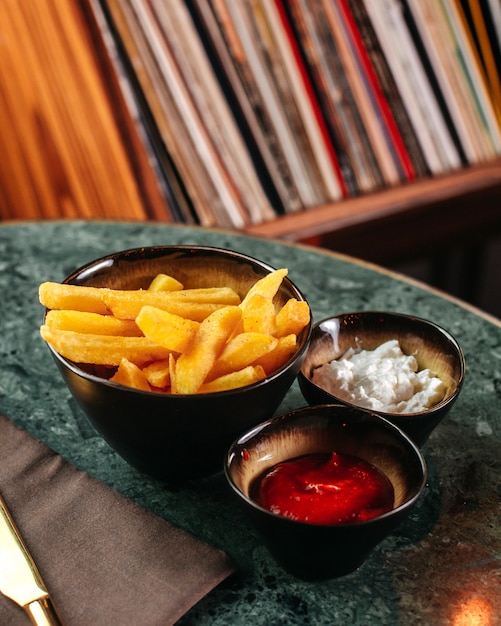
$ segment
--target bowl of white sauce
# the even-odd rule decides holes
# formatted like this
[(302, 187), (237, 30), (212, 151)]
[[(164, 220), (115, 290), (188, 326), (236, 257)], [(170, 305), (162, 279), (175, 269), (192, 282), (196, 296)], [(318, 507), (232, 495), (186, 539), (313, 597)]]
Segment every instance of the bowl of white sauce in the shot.
[(406, 432), (419, 445), (423, 445), (457, 399), (464, 381), (465, 361), (461, 346), (449, 332), (435, 323), (418, 317), (394, 312), (362, 311), (342, 314), (323, 319), (314, 325), (308, 350), (298, 380), (303, 395), (309, 404), (325, 404), (340, 402), (349, 406), (367, 409), (382, 415)]

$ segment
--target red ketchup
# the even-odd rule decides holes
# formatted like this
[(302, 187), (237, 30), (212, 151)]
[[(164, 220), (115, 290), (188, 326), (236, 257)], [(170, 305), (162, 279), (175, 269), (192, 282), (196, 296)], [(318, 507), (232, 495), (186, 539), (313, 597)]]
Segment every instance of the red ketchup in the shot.
[(382, 472), (369, 463), (354, 456), (334, 452), (330, 454), (310, 454), (277, 464), (260, 477), (254, 487), (254, 499), (263, 507), (274, 513), (294, 520), (318, 524), (341, 524), (365, 521), (393, 509), (394, 491), (391, 482)]

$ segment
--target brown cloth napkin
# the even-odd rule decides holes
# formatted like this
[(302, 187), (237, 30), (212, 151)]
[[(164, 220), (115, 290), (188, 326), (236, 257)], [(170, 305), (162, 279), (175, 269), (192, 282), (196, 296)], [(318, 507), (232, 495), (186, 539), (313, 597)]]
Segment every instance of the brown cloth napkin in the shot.
[[(138, 505), (74, 466), (0, 414), (0, 491), (40, 571), (54, 603), (65, 626), (164, 626), (174, 623), (207, 593), (235, 570), (227, 554), (205, 544)], [(24, 611), (0, 594), (0, 625), (25, 626), (31, 623)]]

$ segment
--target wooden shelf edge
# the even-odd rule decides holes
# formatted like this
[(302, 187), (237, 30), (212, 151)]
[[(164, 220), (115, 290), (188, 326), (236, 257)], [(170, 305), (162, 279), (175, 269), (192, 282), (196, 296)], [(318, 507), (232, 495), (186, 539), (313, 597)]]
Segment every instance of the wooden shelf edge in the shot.
[(249, 235), (297, 241), (302, 241), (350, 228), (365, 222), (400, 216), (454, 200), (453, 199), (491, 191), (494, 196), (501, 198), (501, 157), (489, 162), (464, 168), (447, 174), (404, 184), (397, 187), (309, 209), (299, 213), (282, 216), (274, 220), (248, 227), (244, 230)]

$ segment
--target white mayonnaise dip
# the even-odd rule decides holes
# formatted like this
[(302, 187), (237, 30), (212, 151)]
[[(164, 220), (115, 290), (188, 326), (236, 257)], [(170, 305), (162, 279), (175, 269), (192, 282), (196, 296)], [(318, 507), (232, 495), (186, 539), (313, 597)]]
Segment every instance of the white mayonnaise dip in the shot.
[(341, 357), (315, 369), (312, 378), (313, 382), (335, 396), (358, 406), (377, 411), (396, 413), (416, 413), (431, 407), (443, 398), (445, 391), (445, 384), (428, 369), (418, 371), (418, 364), (416, 358), (403, 353), (397, 340), (389, 340), (373, 350), (362, 350), (350, 349)]

